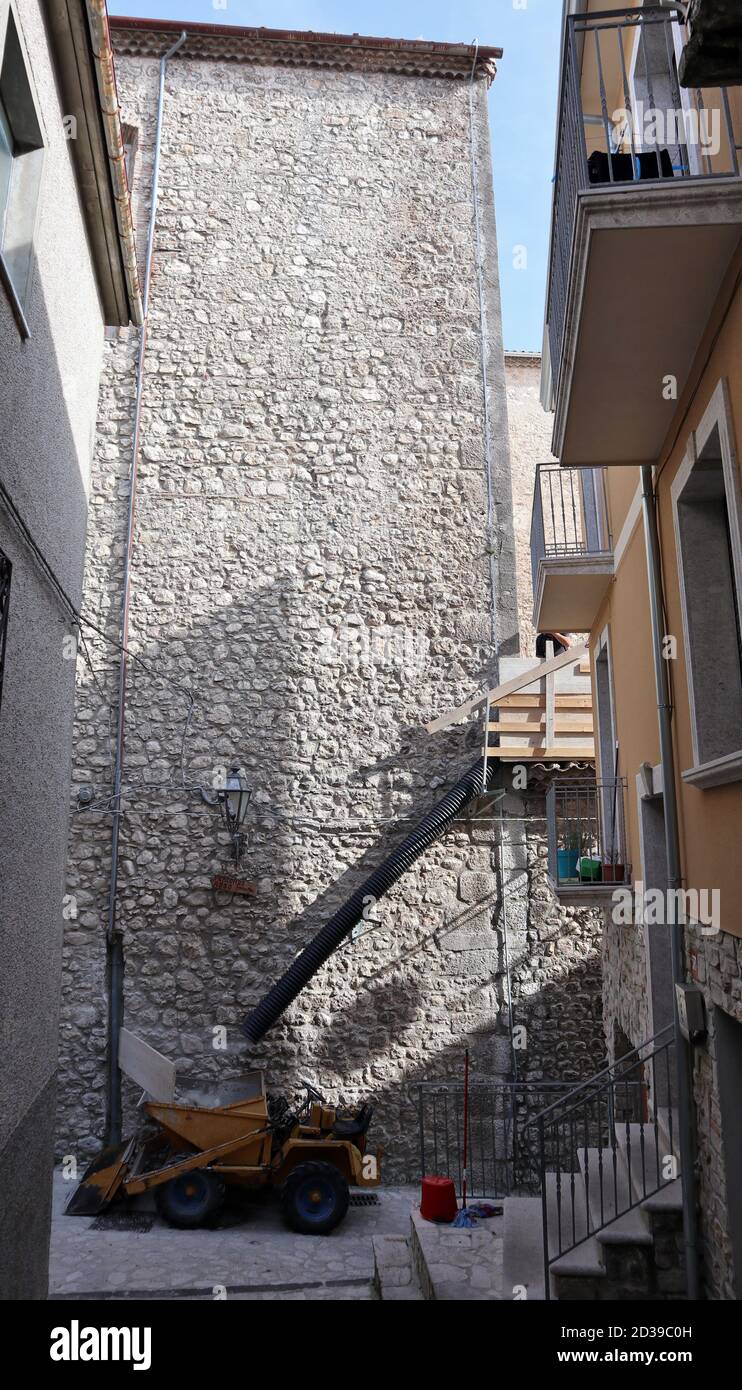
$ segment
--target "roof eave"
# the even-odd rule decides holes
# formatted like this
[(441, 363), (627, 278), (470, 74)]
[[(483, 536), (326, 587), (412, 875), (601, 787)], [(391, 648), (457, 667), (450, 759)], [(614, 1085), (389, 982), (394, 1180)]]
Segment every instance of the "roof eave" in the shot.
[(105, 0), (50, 0), (46, 10), (50, 41), (66, 115), (76, 118), (75, 138), (69, 141), (105, 321), (107, 325), (142, 324), (142, 309), (132, 220), (105, 4)]
[[(360, 35), (334, 34), (159, 19), (112, 16), (110, 22), (117, 51), (139, 53), (143, 56), (156, 56), (160, 44), (186, 29), (189, 39), (187, 58), (227, 58), (231, 61), (274, 63), (280, 65), (387, 71), (417, 76), (439, 76), (452, 79), (468, 79), (471, 75), (491, 81), (495, 74), (495, 64), (504, 51), (498, 47), (398, 39)], [(129, 35), (129, 44), (124, 43), (124, 35)]]

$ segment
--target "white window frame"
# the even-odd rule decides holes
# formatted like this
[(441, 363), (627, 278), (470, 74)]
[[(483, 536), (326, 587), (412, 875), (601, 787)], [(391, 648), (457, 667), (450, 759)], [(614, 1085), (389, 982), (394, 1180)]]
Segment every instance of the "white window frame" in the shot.
[(742, 500), (727, 379), (721, 379), (717, 384), (706, 411), (695, 433), (691, 435), (685, 457), (672, 483), (671, 494), (680, 596), (693, 756), (693, 767), (681, 773), (685, 782), (705, 789), (742, 779), (742, 728), (739, 749), (702, 764), (699, 746), (697, 705), (694, 686), (693, 666), (680, 529), (679, 500), (697, 460), (703, 452), (714, 430), (718, 428), (732, 553), (733, 580), (736, 592), (738, 610), (742, 613)]
[[(617, 723), (617, 714), (614, 684), (612, 649), (609, 626), (605, 625), (593, 650), (594, 690), (595, 697), (594, 724), (594, 732), (597, 745), (598, 756), (597, 760), (598, 780), (613, 780), (614, 770), (605, 778), (603, 753), (610, 752), (610, 766), (613, 770), (615, 759), (615, 743), (618, 738)], [(602, 659), (604, 654), (608, 678), (608, 716), (613, 734), (613, 742), (610, 750), (605, 750), (602, 745), (601, 732), (601, 717), (600, 694), (598, 682), (598, 662)]]
[[(40, 217), (42, 185), (49, 142), (37, 93), (33, 68), (21, 20), (15, 0), (0, 0), (0, 71), (5, 63), (6, 51), (11, 35), (17, 42), (19, 60), (22, 66), (29, 99), (26, 107), (36, 128), (36, 135), (29, 147), (13, 157), (9, 192), (0, 233), (0, 283), (9, 301), (22, 338), (31, 337), (26, 315), (35, 273), (35, 247), (38, 222)], [(28, 247), (28, 254), (17, 263), (6, 244), (11, 216), (13, 220), (13, 235), (17, 245)], [(6, 115), (12, 128), (12, 113), (6, 105)]]

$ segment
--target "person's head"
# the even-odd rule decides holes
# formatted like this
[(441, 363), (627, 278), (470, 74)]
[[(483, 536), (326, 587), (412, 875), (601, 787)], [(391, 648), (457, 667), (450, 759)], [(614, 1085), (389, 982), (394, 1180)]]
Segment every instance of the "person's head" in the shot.
[(536, 640), (536, 656), (543, 659), (547, 654), (547, 643), (552, 642), (554, 655), (567, 650), (566, 644), (554, 633), (539, 633)]

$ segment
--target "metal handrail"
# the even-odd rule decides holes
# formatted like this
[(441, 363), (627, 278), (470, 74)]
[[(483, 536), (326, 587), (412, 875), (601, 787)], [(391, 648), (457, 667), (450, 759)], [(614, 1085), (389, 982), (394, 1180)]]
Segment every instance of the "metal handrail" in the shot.
[[(656, 1043), (660, 1046), (665, 1045), (658, 1040), (671, 1041), (674, 1035), (674, 1024), (668, 1024), (647, 1040), (620, 1058), (618, 1062), (611, 1063), (588, 1079), (579, 1083), (571, 1094), (575, 1097), (580, 1090), (595, 1086), (609, 1076), (620, 1067), (621, 1071), (626, 1068), (626, 1063), (635, 1056), (638, 1062), (643, 1062), (647, 1058), (640, 1055), (646, 1048), (651, 1047)], [(555, 1101), (538, 1114), (529, 1124), (533, 1124), (543, 1120), (557, 1108), (559, 1101)]]
[[(529, 1125), (538, 1129), (545, 1297), (551, 1298), (551, 1269), (556, 1261), (629, 1213), (677, 1177), (673, 1164), (668, 1175), (660, 1149), (660, 1108), (666, 1108), (668, 1119), (667, 1141), (673, 1158), (673, 1133), (674, 1069), (671, 1065), (671, 1052), (675, 1045), (674, 1026), (669, 1025), (545, 1108)], [(626, 1171), (619, 1184), (619, 1135), (625, 1126), (622, 1161)], [(550, 1210), (549, 1189), (551, 1179), (557, 1211)], [(654, 1135), (654, 1150), (647, 1150), (646, 1131)], [(658, 1061), (664, 1060), (664, 1073), (658, 1077)], [(618, 1118), (622, 1108), (627, 1112), (624, 1119)]]

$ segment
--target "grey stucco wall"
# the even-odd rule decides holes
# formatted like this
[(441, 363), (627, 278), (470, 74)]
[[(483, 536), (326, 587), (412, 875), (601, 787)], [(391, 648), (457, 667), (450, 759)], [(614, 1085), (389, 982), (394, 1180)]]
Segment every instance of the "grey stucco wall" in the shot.
[[(35, 560), (0, 505), (0, 546), (13, 563), (0, 727), (0, 1187), (7, 1197), (0, 1206), (0, 1298), (45, 1296), (60, 979), (75, 663), (63, 647), (70, 630), (64, 611)], [(27, 52), (46, 148), (33, 248), (34, 264), (26, 313), (32, 338), (22, 343), (4, 291), (0, 290), (0, 355), (3, 371), (3, 404), (0, 416), (0, 471), (2, 480), (31, 533), (73, 601), (80, 601), (90, 460), (92, 452), (103, 333), (102, 320), (41, 11), (35, 0), (18, 0), (13, 9)], [(7, 4), (0, 0), (0, 41), (5, 32)]]

